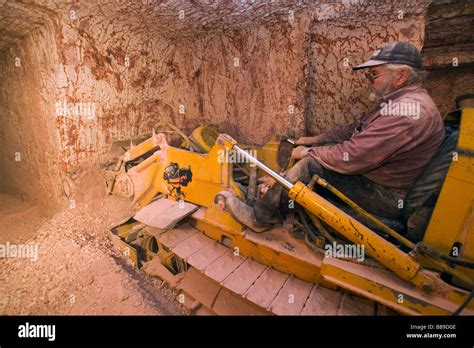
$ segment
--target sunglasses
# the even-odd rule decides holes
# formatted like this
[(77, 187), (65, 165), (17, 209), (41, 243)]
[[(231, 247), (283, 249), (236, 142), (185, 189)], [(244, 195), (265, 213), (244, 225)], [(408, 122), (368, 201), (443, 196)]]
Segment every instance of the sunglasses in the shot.
[(368, 71), (370, 72), (365, 72), (364, 74), (367, 79), (372, 83), (379, 77), (387, 73), (387, 72), (382, 73), (377, 75), (374, 75), (372, 72)]

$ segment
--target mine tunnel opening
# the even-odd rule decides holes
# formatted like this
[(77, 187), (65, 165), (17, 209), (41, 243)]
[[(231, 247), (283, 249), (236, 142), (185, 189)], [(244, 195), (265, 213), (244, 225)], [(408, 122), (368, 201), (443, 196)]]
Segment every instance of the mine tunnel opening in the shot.
[[(48, 150), (47, 135), (40, 110), (33, 105), (38, 99), (38, 91), (30, 86), (23, 89), (22, 84), (29, 85), (28, 80), (24, 74), (17, 74), (16, 69), (21, 69), (21, 61), (17, 56), (11, 61), (7, 51), (15, 42), (9, 42), (5, 48), (7, 37), (2, 40), (0, 55), (1, 76), (0, 81), (0, 93), (2, 101), (0, 103), (0, 207), (0, 243), (19, 243), (27, 241), (36, 235), (38, 229), (47, 222), (56, 209), (48, 200), (48, 194), (43, 190), (50, 185), (42, 186), (40, 178), (47, 178), (51, 169), (48, 165), (52, 162), (45, 161), (45, 157)], [(28, 93), (31, 97), (32, 105), (28, 101), (29, 95), (18, 98), (23, 93)], [(38, 152), (42, 150), (46, 151), (42, 155)], [(13, 84), (11, 78), (18, 81)]]

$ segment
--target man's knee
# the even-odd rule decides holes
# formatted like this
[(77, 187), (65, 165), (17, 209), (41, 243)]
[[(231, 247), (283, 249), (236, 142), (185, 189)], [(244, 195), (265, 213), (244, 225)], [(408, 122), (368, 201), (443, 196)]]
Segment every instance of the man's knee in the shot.
[(306, 184), (308, 184), (311, 179), (312, 175), (317, 175), (322, 176), (324, 171), (322, 167), (317, 160), (312, 157), (307, 156), (296, 163), (288, 172), (286, 176), (286, 179), (293, 183), (297, 181), (300, 181)]

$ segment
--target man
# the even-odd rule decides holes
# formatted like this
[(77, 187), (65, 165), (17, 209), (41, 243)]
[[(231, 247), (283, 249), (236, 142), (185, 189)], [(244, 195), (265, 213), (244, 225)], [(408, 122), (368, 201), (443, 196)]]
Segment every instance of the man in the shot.
[[(367, 211), (388, 218), (396, 218), (400, 215), (404, 197), (410, 187), (436, 152), (444, 137), (444, 129), (443, 120), (433, 101), (421, 84), (424, 74), (420, 69), (422, 64), (421, 54), (414, 45), (403, 41), (385, 45), (376, 51), (368, 61), (353, 68), (353, 70), (365, 69), (365, 75), (374, 105), (370, 111), (354, 122), (313, 137), (303, 137), (297, 140), (298, 147), (293, 150), (292, 157), (299, 161), (286, 173), (286, 178), (292, 182), (300, 181), (307, 184), (315, 173), (325, 179), (341, 191)], [(254, 207), (255, 222), (260, 225), (264, 225), (284, 217), (288, 201), (287, 192), (278, 184), (266, 186), (266, 192), (256, 203)]]

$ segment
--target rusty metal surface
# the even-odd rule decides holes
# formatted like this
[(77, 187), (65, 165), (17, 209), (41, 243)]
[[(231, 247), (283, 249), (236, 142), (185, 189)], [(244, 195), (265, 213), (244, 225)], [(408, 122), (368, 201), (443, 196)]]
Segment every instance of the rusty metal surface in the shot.
[(337, 315), (344, 315), (363, 316), (374, 315), (376, 310), (375, 302), (367, 299), (356, 296), (346, 292), (343, 295), (337, 311)]
[(248, 258), (240, 255), (235, 255), (232, 250), (229, 250), (214, 262), (207, 267), (204, 272), (209, 277), (219, 282), (223, 281), (236, 269)]
[(269, 308), (271, 304), (282, 288), (290, 276), (287, 274), (278, 271), (272, 268), (267, 268), (265, 271), (245, 293), (244, 297), (264, 308)]
[(304, 306), (302, 310), (301, 315), (335, 315), (337, 312), (343, 293), (344, 292), (330, 290), (316, 284), (311, 290), (309, 297)]

